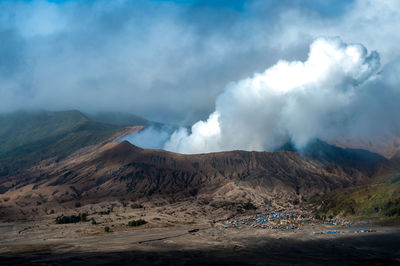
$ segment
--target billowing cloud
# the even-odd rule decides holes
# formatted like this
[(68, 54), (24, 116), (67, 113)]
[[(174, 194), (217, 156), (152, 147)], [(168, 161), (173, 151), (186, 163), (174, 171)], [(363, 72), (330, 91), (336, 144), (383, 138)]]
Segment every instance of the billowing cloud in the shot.
[(138, 132), (125, 137), (119, 140), (122, 141), (128, 141), (133, 144), (138, 146), (143, 147), (150, 149), (159, 149), (163, 147), (163, 146), (169, 138), (172, 132), (172, 128), (164, 127), (160, 128), (158, 127), (150, 126)]
[(346, 44), (338, 38), (319, 38), (311, 44), (308, 58), (304, 61), (280, 61), (263, 72), (255, 74), (251, 77), (228, 85), (216, 101), (216, 109), (206, 121), (199, 121), (193, 125), (190, 133), (184, 127), (174, 133), (165, 145), (165, 149), (183, 153), (197, 153), (215, 151), (240, 149), (249, 150), (274, 150), (290, 140), (299, 148), (303, 147), (311, 140), (317, 138), (334, 141), (344, 138), (357, 140), (364, 139), (371, 141), (398, 132), (400, 127), (398, 102), (400, 101), (399, 64), (388, 65), (379, 75), (380, 59), (376, 51), (369, 53), (365, 47), (359, 44)]
[(400, 22), (400, 2), (396, 0), (380, 1), (365, 0), (353, 1), (330, 0), (326, 1), (267, 1), (263, 0), (233, 1), (152, 1), (148, 0), (128, 1), (123, 0), (113, 1), (48, 1), (44, 0), (22, 1), (5, 0), (0, 2), (0, 112), (7, 112), (23, 108), (33, 109), (42, 108), (51, 110), (74, 109), (85, 111), (116, 111), (133, 113), (156, 121), (186, 125), (207, 117), (215, 108), (215, 98), (221, 94), (228, 83), (246, 78), (271, 66), (281, 59), (289, 61), (306, 61), (309, 43), (321, 36), (337, 36), (349, 43), (361, 43), (370, 49), (379, 51), (382, 65), (386, 65), (399, 55), (400, 34), (397, 29)]

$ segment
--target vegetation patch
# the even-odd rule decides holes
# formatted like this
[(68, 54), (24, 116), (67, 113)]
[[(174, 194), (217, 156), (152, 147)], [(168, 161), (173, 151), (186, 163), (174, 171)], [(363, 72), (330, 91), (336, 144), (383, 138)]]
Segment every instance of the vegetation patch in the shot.
[(235, 210), (240, 213), (242, 213), (246, 211), (255, 210), (258, 208), (251, 202), (232, 202), (223, 201), (219, 202), (213, 202), (209, 205), (215, 208), (222, 208), (226, 210)]
[(143, 205), (134, 203), (129, 206), (133, 209), (143, 208)]
[(133, 220), (128, 222), (128, 226), (133, 227), (135, 227), (143, 225), (147, 223), (148, 222), (142, 219), (138, 219), (140, 220)]
[(87, 219), (87, 213), (83, 213), (81, 214), (69, 216), (66, 216), (62, 215), (57, 217), (56, 220), (56, 224), (64, 224), (75, 223), (82, 222), (86, 222), (90, 221)]

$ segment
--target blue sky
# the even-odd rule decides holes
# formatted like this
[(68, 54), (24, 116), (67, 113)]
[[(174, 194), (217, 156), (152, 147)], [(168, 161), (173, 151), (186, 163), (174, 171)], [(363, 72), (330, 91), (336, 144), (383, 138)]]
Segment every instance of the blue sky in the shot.
[[(350, 4), (354, 2), (354, 0), (327, 0), (323, 1), (317, 0), (289, 0), (291, 1), (283, 0), (263, 0), (266, 5), (296, 6), (300, 6), (314, 10), (318, 11), (322, 14), (329, 16), (334, 15), (339, 15), (344, 12), (346, 7)], [(196, 7), (202, 7), (206, 6), (218, 8), (229, 8), (234, 9), (238, 11), (245, 11), (247, 6), (245, 5), (255, 1), (251, 0), (148, 0), (146, 1), (161, 2), (168, 2), (177, 4), (182, 5), (188, 5)], [(49, 0), (49, 2), (57, 3), (74, 2), (96, 2), (96, 0)], [(32, 2), (32, 0), (27, 0), (25, 1)]]

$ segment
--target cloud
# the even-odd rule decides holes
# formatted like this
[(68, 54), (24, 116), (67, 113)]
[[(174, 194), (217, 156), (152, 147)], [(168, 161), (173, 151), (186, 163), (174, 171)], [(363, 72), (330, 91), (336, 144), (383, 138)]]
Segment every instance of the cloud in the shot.
[(203, 5), (198, 1), (95, 1), (64, 1), (57, 3), (43, 0), (23, 1), (6, 1), (0, 1), (0, 112), (7, 112), (23, 108), (43, 108), (52, 110), (77, 109), (84, 111), (114, 110), (133, 113), (157, 121), (187, 125), (206, 118), (215, 108), (215, 99), (229, 83), (246, 78), (271, 66), (281, 59), (291, 61), (306, 60), (309, 42), (321, 36), (338, 36), (350, 43), (362, 43), (370, 49), (380, 51), (382, 65), (386, 65), (399, 55), (397, 45), (400, 41), (400, 34), (398, 33), (400, 2), (395, 1), (306, 1), (266, 1), (262, 0), (240, 1), (240, 5), (231, 6), (228, 1), (219, 1), (218, 5), (209, 4)]
[(317, 138), (332, 141), (344, 138), (357, 140), (364, 139), (371, 141), (399, 132), (400, 112), (397, 106), (400, 99), (399, 79), (400, 69), (398, 62), (386, 66), (381, 73), (377, 73), (380, 68), (380, 56), (375, 50), (369, 53), (365, 47), (359, 44), (346, 44), (338, 38), (319, 38), (311, 44), (308, 58), (304, 61), (280, 61), (263, 72), (255, 74), (251, 77), (228, 85), (216, 101), (216, 108), (206, 121), (199, 121), (193, 125), (190, 132), (182, 128), (173, 133), (165, 145), (165, 149), (181, 153), (199, 153), (226, 150), (273, 150), (291, 141), (299, 148), (303, 147), (311, 140)]

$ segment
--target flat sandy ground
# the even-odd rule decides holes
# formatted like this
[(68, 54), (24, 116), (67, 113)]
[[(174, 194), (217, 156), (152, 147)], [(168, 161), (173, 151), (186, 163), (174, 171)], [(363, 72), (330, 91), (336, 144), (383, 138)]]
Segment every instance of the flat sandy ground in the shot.
[[(274, 229), (257, 229), (253, 228), (233, 229), (225, 229), (207, 224), (185, 225), (179, 225), (161, 228), (129, 228), (108, 233), (99, 232), (91, 233), (94, 226), (104, 228), (100, 225), (95, 226), (88, 223), (84, 223), (64, 225), (48, 225), (42, 221), (41, 223), (34, 222), (22, 223), (0, 223), (1, 240), (0, 245), (0, 265), (103, 265), (107, 264), (132, 265), (285, 265), (307, 264), (356, 265), (400, 265), (400, 228), (373, 227), (378, 232), (370, 233), (313, 236), (313, 230), (323, 231), (334, 230), (336, 226), (306, 226), (299, 230), (281, 231)], [(199, 231), (192, 233), (187, 232), (196, 227)]]
[[(198, 215), (200, 208), (195, 212), (187, 211), (186, 205), (177, 205), (172, 208), (164, 206), (144, 209), (116, 208), (108, 216), (94, 212), (89, 218), (95, 218), (97, 225), (92, 225), (90, 221), (73, 224), (55, 224), (56, 213), (28, 222), (0, 222), (0, 265), (137, 265), (400, 265), (400, 227), (383, 227), (368, 225), (353, 226), (350, 230), (373, 229), (377, 232), (365, 233), (352, 233), (329, 235), (314, 235), (313, 231), (324, 232), (343, 228), (339, 226), (329, 225), (306, 225), (296, 230), (261, 229), (248, 226), (223, 229), (229, 224), (224, 213), (208, 211), (205, 216)], [(144, 218), (149, 223), (138, 227), (126, 227), (128, 220)], [(110, 227), (110, 233), (103, 232), (105, 225)], [(188, 232), (194, 229), (199, 229), (194, 232)], [(210, 223), (210, 215), (214, 221)]]

